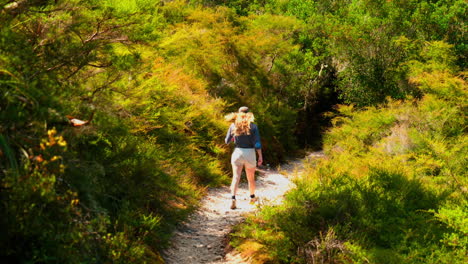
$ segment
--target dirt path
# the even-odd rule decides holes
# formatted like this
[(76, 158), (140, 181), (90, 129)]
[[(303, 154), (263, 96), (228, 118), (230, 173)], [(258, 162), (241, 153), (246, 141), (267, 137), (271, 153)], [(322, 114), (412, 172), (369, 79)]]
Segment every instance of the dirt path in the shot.
[[(240, 222), (245, 214), (257, 210), (258, 205), (249, 205), (249, 196), (247, 182), (242, 181), (239, 186), (237, 197), (237, 209), (233, 210), (229, 209), (230, 203), (229, 187), (214, 188), (209, 190), (200, 207), (186, 222), (181, 224), (171, 240), (171, 247), (164, 252), (164, 258), (167, 264), (192, 264), (207, 263), (214, 264), (227, 263), (231, 264), (242, 263), (249, 263), (236, 252), (226, 252), (226, 238), (232, 226)], [(259, 170), (260, 174), (256, 179), (256, 183), (257, 187), (256, 194), (259, 198), (259, 205), (266, 204), (276, 204), (281, 203), (284, 193), (294, 186), (290, 179), (299, 173), (302, 168), (303, 160), (300, 160), (294, 160), (282, 166), (280, 170)], [(305, 159), (323, 156), (322, 152), (315, 152), (308, 155)]]

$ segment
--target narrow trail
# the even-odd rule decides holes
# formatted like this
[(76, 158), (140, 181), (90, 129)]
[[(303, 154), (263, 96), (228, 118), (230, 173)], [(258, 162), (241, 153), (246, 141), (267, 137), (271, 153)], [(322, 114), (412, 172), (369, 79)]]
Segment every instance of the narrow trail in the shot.
[(174, 234), (170, 242), (171, 247), (164, 252), (163, 256), (167, 264), (197, 264), (202, 263), (213, 264), (230, 263), (228, 264), (248, 263), (248, 260), (244, 260), (239, 254), (233, 251), (228, 252), (226, 247), (227, 241), (227, 236), (230, 231), (232, 226), (242, 221), (246, 213), (254, 212), (260, 206), (264, 204), (280, 204), (283, 198), (284, 193), (294, 186), (291, 179), (299, 174), (305, 159), (323, 157), (323, 152), (313, 152), (303, 159), (299, 159), (293, 160), (281, 166), (281, 170), (257, 170), (261, 173), (256, 178), (256, 194), (259, 198), (258, 205), (249, 205), (249, 199), (248, 186), (246, 181), (241, 181), (237, 196), (237, 209), (233, 210), (229, 209), (230, 203), (229, 187), (212, 188), (208, 192), (202, 202), (200, 208), (189, 217), (187, 221), (181, 224)]

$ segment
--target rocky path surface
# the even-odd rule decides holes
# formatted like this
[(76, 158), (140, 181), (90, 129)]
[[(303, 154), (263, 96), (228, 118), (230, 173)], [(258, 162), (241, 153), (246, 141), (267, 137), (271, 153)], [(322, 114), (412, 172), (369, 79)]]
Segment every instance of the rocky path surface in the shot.
[[(249, 205), (249, 199), (248, 186), (246, 181), (242, 180), (239, 186), (237, 197), (237, 209), (233, 210), (229, 209), (230, 203), (229, 187), (211, 188), (205, 197), (199, 209), (193, 214), (189, 218), (186, 222), (181, 224), (171, 240), (171, 247), (163, 253), (164, 258), (167, 264), (199, 264), (203, 263), (212, 264), (216, 264), (227, 263), (231, 264), (242, 263), (248, 263), (248, 260), (244, 260), (240, 255), (234, 251), (228, 251), (226, 248), (227, 243), (226, 238), (232, 226), (242, 221), (246, 213), (253, 212), (264, 204), (277, 204), (281, 203), (284, 193), (288, 190), (293, 187), (292, 178), (299, 174), (303, 163), (303, 159), (297, 159), (281, 166), (280, 170), (257, 170), (261, 173), (256, 178), (256, 196), (260, 198), (257, 205)], [(322, 152), (314, 152), (309, 154), (306, 158), (315, 158), (323, 156)]]

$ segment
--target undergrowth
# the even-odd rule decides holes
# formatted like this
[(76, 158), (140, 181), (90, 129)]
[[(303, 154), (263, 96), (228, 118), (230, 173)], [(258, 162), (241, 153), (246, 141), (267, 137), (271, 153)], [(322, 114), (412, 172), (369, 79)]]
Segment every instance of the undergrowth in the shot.
[(297, 187), (288, 193), (283, 205), (276, 207), (264, 207), (259, 214), (249, 217), (245, 223), (237, 226), (231, 237), (233, 245), (239, 248), (245, 243), (257, 243), (257, 250), (251, 253), (254, 259), (256, 254), (268, 255), (268, 260), (258, 263), (465, 263), (467, 259), (468, 180), (466, 176), (468, 147), (466, 133), (466, 84), (461, 73), (452, 68), (449, 60), (441, 59), (450, 53), (450, 46), (436, 41), (427, 45), (423, 51), (422, 62), (411, 61), (408, 76), (410, 81), (419, 88), (424, 95), (420, 99), (392, 100), (381, 106), (356, 109), (352, 106), (341, 106), (337, 117), (333, 119), (334, 127), (326, 134), (324, 147), (327, 157), (309, 166), (302, 176), (296, 180)]

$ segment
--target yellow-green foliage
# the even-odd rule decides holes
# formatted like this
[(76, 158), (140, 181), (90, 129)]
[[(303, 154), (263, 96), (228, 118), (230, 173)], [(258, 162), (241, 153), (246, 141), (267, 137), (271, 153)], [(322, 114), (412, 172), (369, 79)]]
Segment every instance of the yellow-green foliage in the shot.
[(384, 106), (356, 109), (352, 106), (341, 106), (333, 122), (334, 126), (326, 135), (325, 144), (326, 158), (309, 166), (303, 176), (296, 181), (297, 187), (288, 194), (285, 204), (276, 208), (265, 207), (260, 215), (250, 217), (246, 223), (238, 227), (233, 236), (235, 244), (242, 244), (243, 239), (253, 239), (262, 245), (262, 251), (272, 257), (274, 263), (323, 261), (330, 263), (466, 263), (467, 238), (467, 224), (468, 180), (466, 176), (468, 147), (466, 132), (466, 81), (453, 68), (453, 59), (445, 59), (450, 53), (450, 46), (439, 42), (428, 43), (424, 60), (431, 63), (412, 62), (410, 69), (410, 79), (424, 93), (421, 99), (410, 98), (400, 101), (389, 100)]
[[(265, 160), (272, 164), (279, 162), (288, 151), (295, 148), (296, 105), (301, 103), (295, 93), (299, 86), (290, 87), (280, 80), (293, 71), (304, 76), (303, 70), (290, 66), (280, 71), (278, 65), (287, 65), (290, 54), (301, 59), (300, 45), (295, 42), (297, 32), (303, 29), (303, 23), (292, 17), (273, 15), (238, 16), (232, 8), (218, 6), (210, 8), (182, 1), (113, 0), (99, 1), (20, 1), (0, 6), (0, 209), (1, 219), (0, 259), (6, 258), (18, 262), (94, 263), (126, 263), (161, 262), (158, 251), (165, 247), (174, 225), (196, 207), (207, 186), (216, 186), (228, 182), (230, 172), (229, 151), (223, 140), (229, 124), (223, 120), (224, 113), (235, 111), (240, 105), (248, 105), (257, 117), (264, 145)], [(53, 140), (67, 145), (65, 149), (44, 150), (41, 144), (43, 138)], [(83, 126), (72, 126), (69, 118), (87, 121)]]
[[(215, 186), (227, 182), (228, 152), (222, 141), (228, 126), (222, 119), (226, 106), (225, 100), (209, 96), (206, 81), (186, 72), (161, 58), (155, 51), (157, 32), (164, 20), (158, 10), (159, 5), (153, 1), (111, 1), (88, 3), (76, 7), (78, 0), (55, 3), (36, 3), (11, 11), (2, 9), (0, 69), (1, 100), (0, 107), (0, 206), (1, 222), (0, 258), (18, 262), (43, 263), (162, 263), (159, 252), (166, 244), (174, 225), (196, 207), (207, 186)], [(81, 127), (73, 127), (66, 116), (90, 122)]]
[[(173, 226), (195, 208), (206, 187), (226, 183), (229, 177), (229, 152), (222, 142), (228, 125), (221, 117), (247, 104), (254, 112), (262, 134), (265, 161), (273, 165), (297, 147), (298, 139), (310, 144), (319, 122), (318, 114), (333, 105), (338, 97), (358, 105), (367, 105), (412, 94), (416, 99), (388, 101), (387, 105), (354, 111), (351, 107), (342, 107), (325, 146), (330, 158), (309, 174), (280, 214), (265, 212), (274, 228), (251, 233), (271, 244), (251, 242), (264, 260), (301, 261), (297, 255), (328, 259), (336, 254), (360, 262), (369, 251), (376, 263), (397, 251), (396, 260), (412, 257), (429, 258), (425, 252), (440, 245), (432, 241), (441, 240), (440, 260), (449, 259), (448, 248), (460, 252), (465, 247), (462, 206), (456, 207), (450, 201), (465, 198), (466, 138), (463, 134), (465, 130), (466, 88), (461, 68), (465, 46), (460, 22), (466, 12), (466, 1), (389, 1), (377, 5), (371, 1), (304, 1), (298, 0), (234, 1), (69, 0), (65, 1), (3, 1), (0, 5), (0, 216), (0, 259), (19, 263), (157, 263), (162, 261), (158, 251), (165, 246)], [(428, 220), (438, 232), (427, 234), (428, 247), (421, 253), (414, 251), (422, 237), (417, 225), (405, 224), (402, 219)], [(388, 215), (408, 230), (393, 224), (389, 230), (379, 233)], [(355, 253), (349, 255), (340, 240), (349, 238)], [(72, 126), (69, 118), (86, 121), (84, 126)], [(402, 242), (407, 248), (388, 248), (389, 244)], [(388, 202), (376, 205), (366, 202), (380, 199)], [(330, 229), (326, 224), (331, 218), (337, 226)], [(272, 245), (279, 250), (275, 253), (268, 252)], [(396, 235), (401, 229), (414, 231)], [(272, 227), (266, 221), (260, 227)], [(358, 236), (348, 231), (358, 229)], [(413, 197), (424, 197), (419, 203)], [(342, 206), (341, 200), (352, 201)], [(344, 225), (341, 218), (351, 221)]]
[[(259, 117), (257, 121), (262, 129), (262, 136), (265, 141), (265, 154), (270, 163), (277, 163), (287, 149), (294, 149), (296, 139), (292, 135), (296, 125), (297, 113), (294, 102), (288, 102), (290, 98), (296, 98), (296, 87), (290, 88), (286, 84), (281, 82), (282, 78), (293, 71), (295, 66), (284, 72), (280, 72), (278, 63), (299, 50), (299, 45), (295, 44), (293, 36), (302, 29), (303, 24), (296, 19), (290, 17), (267, 15), (254, 15), (247, 17), (237, 17), (233, 10), (225, 7), (217, 7), (212, 9), (204, 7), (197, 7), (185, 14), (184, 22), (176, 23), (167, 31), (167, 35), (161, 42), (159, 46), (164, 53), (165, 60), (183, 69), (188, 74), (206, 83), (206, 88), (210, 95), (222, 98), (230, 102), (235, 102), (232, 111), (243, 105), (249, 105), (253, 112)], [(282, 94), (277, 94), (278, 90), (289, 90)]]

